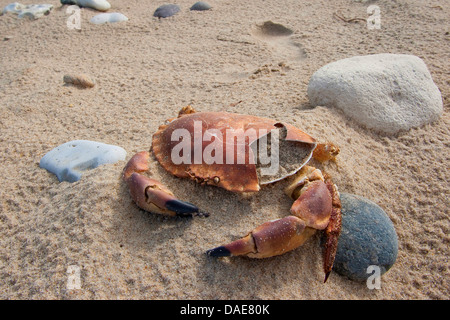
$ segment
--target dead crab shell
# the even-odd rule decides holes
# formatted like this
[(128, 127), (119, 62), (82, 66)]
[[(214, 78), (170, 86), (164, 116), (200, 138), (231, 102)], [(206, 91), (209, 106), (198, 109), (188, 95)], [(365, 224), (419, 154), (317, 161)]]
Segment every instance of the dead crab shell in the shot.
[[(190, 178), (201, 184), (215, 185), (230, 191), (246, 193), (259, 191), (261, 185), (268, 184), (296, 174), (292, 183), (285, 189), (285, 193), (294, 200), (290, 211), (291, 215), (277, 220), (267, 222), (251, 231), (246, 236), (227, 244), (207, 251), (208, 255), (216, 257), (243, 255), (254, 258), (265, 258), (281, 254), (299, 247), (318, 230), (323, 230), (326, 238), (324, 247), (323, 262), (326, 281), (332, 269), (341, 227), (341, 204), (337, 188), (328, 175), (313, 167), (306, 165), (312, 156), (320, 162), (334, 160), (340, 149), (330, 143), (319, 144), (310, 136), (294, 126), (269, 119), (254, 116), (221, 112), (209, 112), (197, 113), (189, 106), (181, 110), (178, 117), (161, 126), (153, 136), (152, 149), (157, 161), (170, 173), (181, 178)], [(129, 187), (131, 196), (138, 206), (147, 211), (174, 216), (208, 216), (194, 205), (177, 199), (171, 191), (160, 182), (144, 174), (149, 171), (150, 152), (139, 152), (132, 157), (124, 168), (123, 177)], [(269, 149), (271, 161), (276, 160), (275, 170), (266, 175)]]
[[(181, 178), (191, 178), (199, 182), (218, 186), (233, 192), (254, 192), (259, 191), (261, 185), (272, 183), (292, 175), (302, 168), (310, 159), (316, 144), (314, 139), (296, 127), (269, 119), (249, 115), (235, 114), (223, 112), (200, 112), (180, 116), (166, 125), (161, 126), (153, 136), (152, 149), (157, 160), (170, 173)], [(191, 139), (188, 152), (192, 155), (203, 154), (206, 148), (211, 144), (211, 140), (221, 138), (220, 145), (222, 152), (222, 161), (205, 165), (205, 160), (200, 163), (189, 163), (175, 164), (172, 159), (172, 153), (179, 141), (173, 139), (173, 135), (176, 130), (183, 130), (192, 136), (197, 134), (202, 137), (214, 134), (215, 138), (207, 139), (203, 138), (197, 143)], [(258, 176), (258, 162), (252, 147), (261, 138), (271, 134), (272, 130), (280, 130), (281, 135), (279, 156), (280, 168), (279, 172), (272, 176), (264, 177)], [(230, 152), (232, 153), (233, 164), (229, 162)], [(244, 163), (238, 163), (237, 159), (245, 159)], [(230, 148), (230, 140), (233, 146)]]

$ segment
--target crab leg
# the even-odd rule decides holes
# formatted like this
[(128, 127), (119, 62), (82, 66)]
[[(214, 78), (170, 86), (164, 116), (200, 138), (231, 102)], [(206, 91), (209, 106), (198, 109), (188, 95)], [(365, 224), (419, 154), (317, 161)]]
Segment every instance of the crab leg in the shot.
[(130, 192), (132, 198), (139, 207), (147, 211), (152, 212), (159, 213), (171, 216), (191, 216), (195, 215), (206, 216), (209, 214), (201, 212), (195, 205), (177, 199), (171, 191), (158, 181), (143, 175), (140, 173), (148, 171), (148, 161), (150, 156), (149, 152), (139, 152), (130, 159), (123, 171), (123, 178), (128, 184)]
[(341, 204), (338, 191), (336, 185), (333, 184), (330, 177), (325, 176), (325, 182), (330, 193), (332, 197), (332, 210), (329, 223), (325, 231), (325, 240), (323, 260), (323, 264), (325, 275), (324, 282), (326, 282), (332, 269), (335, 257), (337, 250), (338, 239), (341, 231), (342, 220), (341, 211)]

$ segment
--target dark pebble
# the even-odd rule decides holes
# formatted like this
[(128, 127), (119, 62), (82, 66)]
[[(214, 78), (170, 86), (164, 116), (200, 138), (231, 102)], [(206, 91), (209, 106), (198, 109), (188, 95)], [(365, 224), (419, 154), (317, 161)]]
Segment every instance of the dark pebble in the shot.
[(161, 6), (156, 9), (153, 16), (155, 17), (162, 18), (166, 18), (174, 15), (180, 11), (180, 7), (178, 5), (172, 4), (167, 4)]
[(342, 211), (342, 229), (339, 241), (333, 270), (342, 275), (356, 281), (364, 281), (375, 272), (367, 273), (369, 265), (379, 266), (381, 275), (388, 271), (396, 261), (398, 250), (398, 238), (392, 222), (383, 210), (375, 203), (360, 196), (345, 193), (341, 193)]
[(211, 9), (211, 5), (205, 2), (201, 1), (197, 2), (189, 9), (192, 10), (199, 11), (203, 11)]

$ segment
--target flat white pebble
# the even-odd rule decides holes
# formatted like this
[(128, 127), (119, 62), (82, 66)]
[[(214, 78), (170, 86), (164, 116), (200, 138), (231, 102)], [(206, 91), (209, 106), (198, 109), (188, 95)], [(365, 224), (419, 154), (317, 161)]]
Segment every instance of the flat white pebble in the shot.
[(64, 181), (73, 182), (78, 181), (81, 177), (84, 171), (92, 169), (104, 164), (111, 164), (121, 160), (125, 160), (126, 152), (123, 148), (116, 146), (88, 140), (74, 140), (63, 144), (53, 149), (43, 156), (40, 161), (40, 167), (45, 169), (55, 174), (60, 182)]
[(128, 18), (124, 15), (120, 13), (115, 12), (113, 13), (105, 13), (99, 14), (93, 17), (90, 21), (91, 23), (96, 24), (113, 23), (125, 21), (128, 21)]

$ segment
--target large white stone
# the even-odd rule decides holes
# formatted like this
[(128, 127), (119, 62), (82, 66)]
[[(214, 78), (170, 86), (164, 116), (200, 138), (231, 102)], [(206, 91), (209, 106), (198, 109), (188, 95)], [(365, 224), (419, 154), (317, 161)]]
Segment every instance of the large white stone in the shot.
[(106, 11), (111, 8), (111, 6), (109, 2), (105, 0), (60, 0), (61, 4), (66, 4), (77, 5), (81, 7), (85, 7), (95, 9), (99, 11)]
[(53, 149), (41, 158), (40, 163), (40, 167), (45, 169), (55, 174), (60, 182), (63, 181), (74, 182), (80, 179), (84, 171), (95, 168), (103, 164), (110, 164), (121, 160), (125, 160), (126, 152), (123, 148), (116, 146), (88, 140), (75, 140), (63, 144)]
[(79, 6), (92, 8), (101, 11), (106, 11), (111, 8), (111, 6), (109, 2), (105, 0), (77, 0), (77, 2)]
[(433, 81), (431, 75), (422, 59), (413, 55), (391, 54), (376, 54), (365, 56), (357, 56), (337, 61), (324, 66), (315, 72), (310, 79), (307, 93), (312, 106), (326, 106), (339, 108), (349, 117), (366, 127), (385, 134), (393, 134), (426, 124), (436, 120), (440, 117), (443, 111), (443, 103), (441, 93)]

